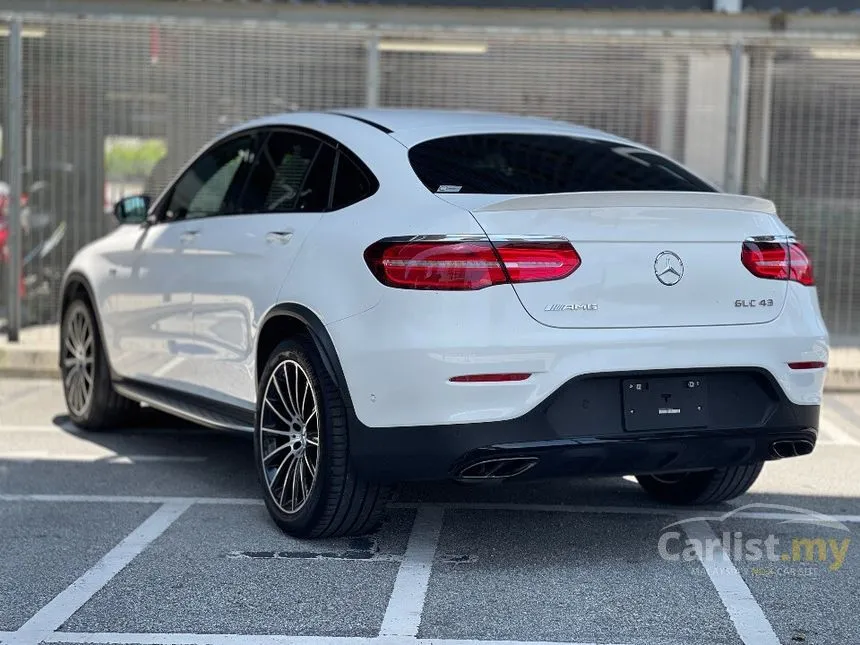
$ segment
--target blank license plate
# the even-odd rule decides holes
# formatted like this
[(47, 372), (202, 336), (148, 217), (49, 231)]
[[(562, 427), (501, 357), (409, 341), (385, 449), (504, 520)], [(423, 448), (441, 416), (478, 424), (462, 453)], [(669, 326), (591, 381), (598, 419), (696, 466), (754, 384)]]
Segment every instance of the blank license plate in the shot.
[(705, 427), (707, 423), (706, 396), (706, 383), (702, 377), (660, 377), (656, 378), (628, 379), (623, 381), (623, 397), (625, 429), (629, 431), (639, 431)]

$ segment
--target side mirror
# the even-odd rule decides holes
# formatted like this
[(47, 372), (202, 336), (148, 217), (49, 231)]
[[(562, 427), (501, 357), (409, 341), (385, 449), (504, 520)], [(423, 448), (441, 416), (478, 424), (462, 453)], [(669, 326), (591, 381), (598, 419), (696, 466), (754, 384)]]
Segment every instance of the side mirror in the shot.
[(137, 223), (142, 223), (146, 221), (151, 201), (149, 195), (138, 195), (124, 198), (115, 204), (114, 209), (114, 215), (120, 224)]

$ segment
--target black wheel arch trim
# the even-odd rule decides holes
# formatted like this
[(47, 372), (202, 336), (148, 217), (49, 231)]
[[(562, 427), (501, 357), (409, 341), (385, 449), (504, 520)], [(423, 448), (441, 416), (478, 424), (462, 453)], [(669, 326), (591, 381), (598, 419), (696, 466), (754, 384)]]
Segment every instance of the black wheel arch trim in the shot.
[[(319, 317), (311, 309), (296, 303), (282, 303), (272, 308), (260, 321), (255, 350), (255, 357), (259, 350), (259, 340), (262, 330), (269, 321), (278, 317), (290, 317), (302, 323), (308, 330), (325, 369), (337, 385), (349, 411), (354, 410), (349, 392), (344, 373), (331, 337)], [(258, 363), (257, 367), (258, 371), (260, 367)]]
[(102, 351), (104, 351), (110, 371), (111, 381), (116, 380), (116, 375), (111, 364), (108, 352), (103, 342), (104, 337), (102, 321), (96, 299), (91, 285), (87, 277), (79, 271), (72, 271), (66, 275), (60, 290), (60, 309), (59, 314), (60, 328), (58, 354), (58, 365), (62, 367), (62, 350), (63, 346), (62, 329), (62, 324), (65, 314), (66, 306), (64, 305), (69, 288), (74, 284), (81, 286), (87, 294), (97, 329), (98, 333), (98, 337), (102, 340)]

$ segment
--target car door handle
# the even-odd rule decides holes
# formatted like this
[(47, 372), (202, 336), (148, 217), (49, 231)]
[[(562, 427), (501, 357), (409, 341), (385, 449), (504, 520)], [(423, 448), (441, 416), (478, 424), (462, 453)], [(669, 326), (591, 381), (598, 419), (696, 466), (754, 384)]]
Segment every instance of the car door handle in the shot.
[(284, 245), (288, 243), (291, 239), (293, 234), (291, 231), (271, 231), (266, 234), (266, 242), (270, 244), (278, 243)]
[(188, 244), (196, 239), (200, 232), (199, 230), (189, 230), (181, 233), (179, 237), (180, 243), (184, 244)]

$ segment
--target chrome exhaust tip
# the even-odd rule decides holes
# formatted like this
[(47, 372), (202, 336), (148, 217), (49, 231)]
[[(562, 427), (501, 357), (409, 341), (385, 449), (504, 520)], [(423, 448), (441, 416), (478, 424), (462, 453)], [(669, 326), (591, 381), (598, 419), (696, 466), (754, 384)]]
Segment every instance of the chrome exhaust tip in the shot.
[(780, 459), (808, 455), (813, 451), (814, 445), (811, 441), (803, 439), (793, 440), (777, 441), (772, 444), (770, 448), (771, 455), (775, 458)]
[(504, 458), (495, 458), (482, 460), (468, 465), (462, 468), (454, 478), (460, 481), (482, 481), (507, 479), (521, 475), (536, 465), (539, 460), (535, 457), (506, 457)]

